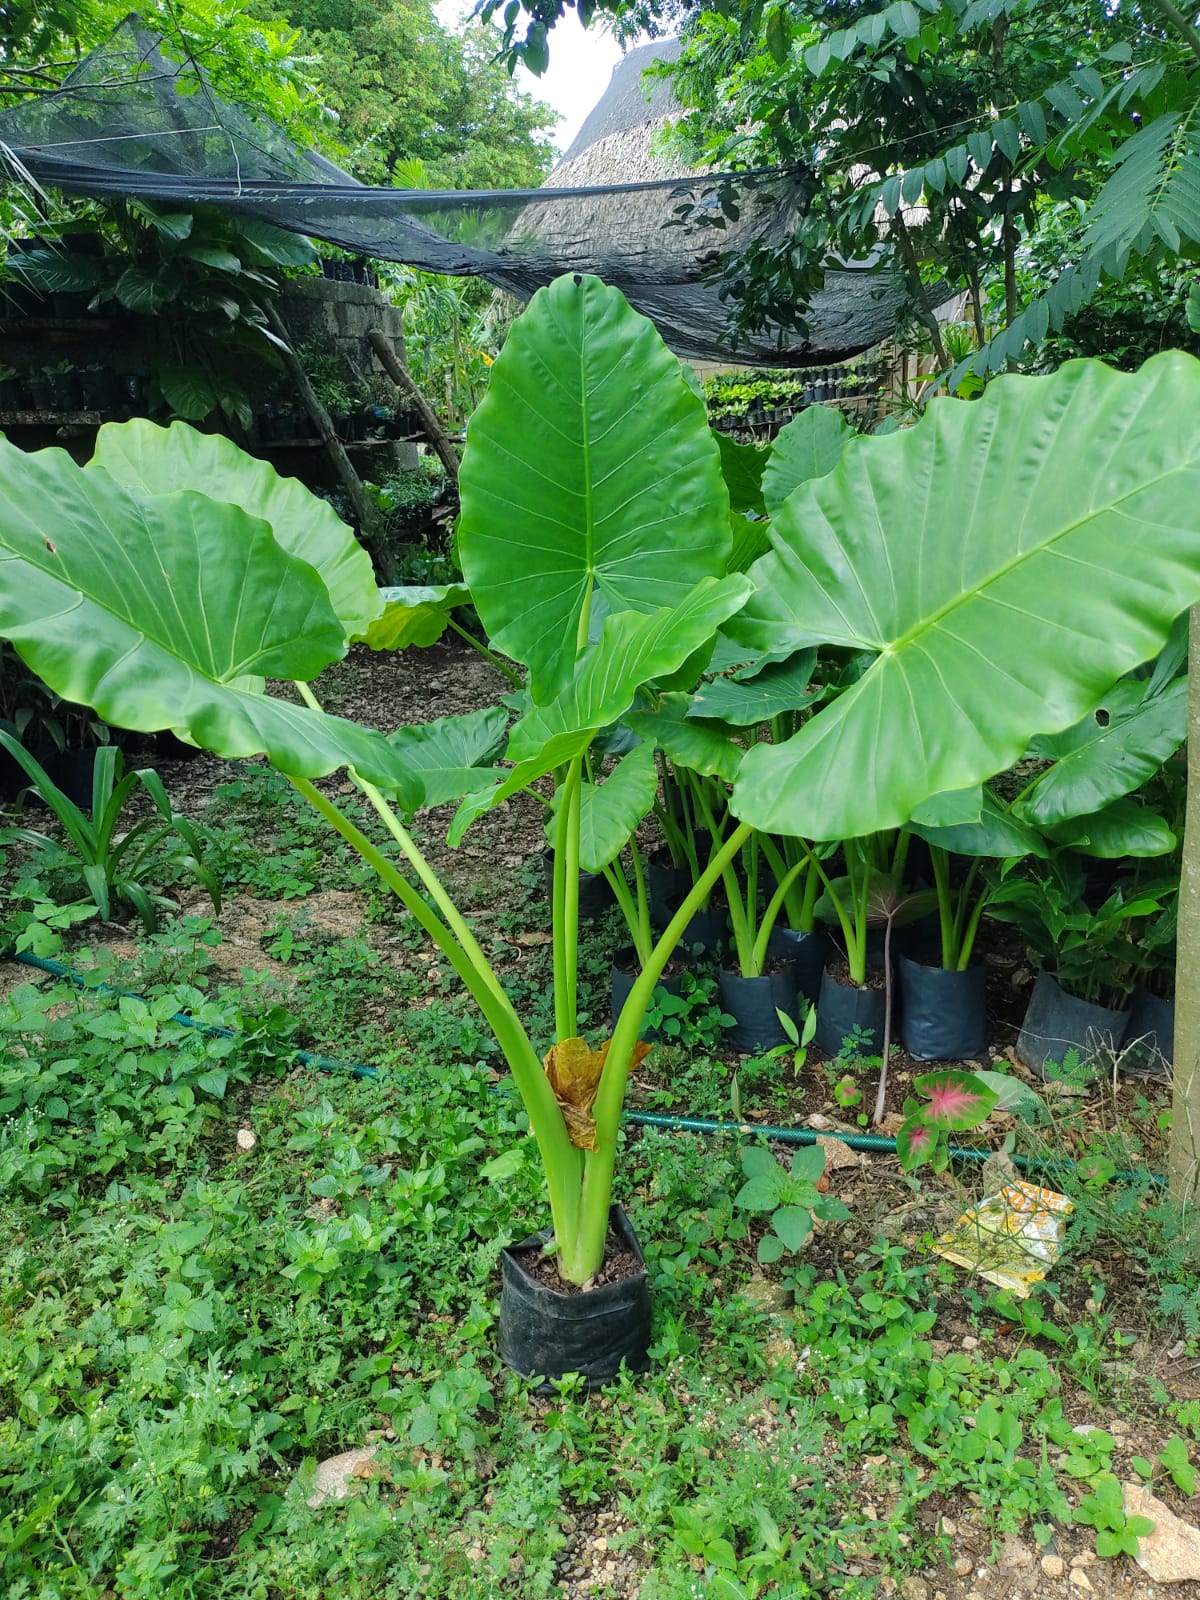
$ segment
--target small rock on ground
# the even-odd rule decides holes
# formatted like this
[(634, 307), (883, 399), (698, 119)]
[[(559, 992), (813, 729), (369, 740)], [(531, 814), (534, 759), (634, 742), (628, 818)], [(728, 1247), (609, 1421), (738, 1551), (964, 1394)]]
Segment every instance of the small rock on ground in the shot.
[(1125, 1514), (1144, 1516), (1155, 1522), (1154, 1532), (1141, 1537), (1136, 1561), (1141, 1568), (1156, 1583), (1169, 1584), (1200, 1580), (1200, 1531), (1176, 1515), (1160, 1500), (1139, 1484), (1125, 1483), (1123, 1487)]
[(356, 1491), (359, 1482), (383, 1475), (384, 1470), (376, 1461), (377, 1447), (373, 1445), (353, 1449), (320, 1462), (317, 1467), (313, 1493), (307, 1499), (310, 1508), (317, 1509), (329, 1500), (342, 1501)]

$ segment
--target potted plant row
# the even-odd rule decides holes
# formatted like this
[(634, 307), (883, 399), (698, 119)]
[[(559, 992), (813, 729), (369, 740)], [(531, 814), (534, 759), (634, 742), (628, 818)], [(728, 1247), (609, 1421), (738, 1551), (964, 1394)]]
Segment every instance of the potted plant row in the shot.
[[(1047, 378), (1000, 377), (974, 403), (934, 405), (914, 428), (856, 444), (826, 474), (801, 481), (772, 515), (766, 553), (745, 561), (717, 443), (698, 398), (652, 326), (598, 280), (575, 273), (538, 292), (512, 330), (469, 428), (460, 481), (459, 557), (490, 650), (522, 671), (524, 689), (493, 708), (387, 734), (323, 713), (315, 683), (351, 644), (386, 623), (388, 605), (355, 538), (326, 505), (218, 437), (138, 421), (101, 429), (93, 464), (80, 468), (61, 450), (28, 455), (0, 440), (0, 631), (52, 688), (135, 730), (171, 729), (228, 759), (264, 754), (392, 891), (467, 988), (494, 1032), (525, 1106), (544, 1170), (551, 1226), (504, 1252), (499, 1341), (506, 1360), (539, 1379), (579, 1370), (593, 1383), (648, 1361), (649, 1299), (639, 1249), (613, 1196), (622, 1104), (647, 1005), (691, 917), (757, 834), (774, 838), (860, 840), (900, 827), (936, 795), (967, 790), (1012, 765), (1035, 733), (1072, 724), (1113, 682), (1164, 641), (1174, 617), (1200, 597), (1200, 536), (1187, 533), (1200, 452), (1200, 363), (1169, 351), (1132, 376), (1081, 361)], [(628, 845), (646, 792), (636, 747), (601, 774), (587, 765), (599, 733), (689, 688), (722, 637), (754, 657), (820, 647), (859, 654), (862, 672), (783, 740), (744, 747), (708, 862), (647, 954), (610, 1038), (581, 1037), (577, 1001), (578, 869)], [(553, 1036), (533, 1040), (463, 914), (409, 830), (412, 813), (460, 799), (449, 842), (515, 793), (535, 794), (553, 813)], [(381, 848), (316, 780), (345, 768), (386, 830)], [(1036, 692), (1008, 691), (998, 715), (994, 675), (1012, 656), (1036, 667)], [(689, 716), (661, 723), (653, 745), (683, 766)], [(1067, 604), (1085, 617), (1086, 653), (1053, 623)], [(1024, 608), (996, 604), (995, 572), (1021, 587)], [(48, 553), (37, 506), (59, 509), (57, 549)], [(913, 491), (952, 463), (954, 494)], [(918, 702), (924, 720), (954, 737), (920, 740), (910, 719)], [(264, 693), (268, 677), (294, 682), (300, 705)], [(1041, 472), (1025, 471), (1024, 443), (1036, 423)], [(131, 561), (144, 578), (136, 594), (113, 588)], [(929, 588), (897, 587), (897, 571), (930, 573)], [(1135, 626), (1125, 602), (1134, 561), (1140, 598)], [(184, 558), (198, 532), (212, 558), (199, 565)], [(1070, 488), (1087, 469), (1088, 511)], [(178, 633), (179, 609), (205, 624)]]

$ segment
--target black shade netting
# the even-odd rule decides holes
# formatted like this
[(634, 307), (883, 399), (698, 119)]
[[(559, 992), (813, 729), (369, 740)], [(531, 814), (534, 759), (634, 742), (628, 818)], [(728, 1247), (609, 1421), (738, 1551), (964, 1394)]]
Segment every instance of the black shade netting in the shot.
[[(793, 235), (811, 189), (811, 175), (767, 172), (497, 191), (420, 190), (364, 186), (314, 151), (302, 151), (275, 126), (219, 98), (196, 65), (171, 59), (164, 43), (131, 16), (53, 92), (35, 96), (0, 115), (0, 156), (12, 176), (84, 196), (179, 206), (218, 205), (362, 255), (447, 275), (476, 275), (523, 298), (565, 271), (591, 272), (622, 290), (633, 305), (653, 320), (676, 353), (694, 359), (799, 365), (848, 356), (877, 343), (893, 330), (901, 297), (894, 283), (867, 270), (833, 271), (808, 312), (805, 332), (769, 331), (733, 342), (722, 294), (726, 259), (756, 245), (779, 246)], [(606, 166), (620, 173), (623, 153), (644, 168), (651, 108), (627, 84), (641, 70), (635, 50), (614, 76), (614, 83), (562, 165), (567, 171), (603, 142)], [(733, 217), (721, 203), (734, 196)]]

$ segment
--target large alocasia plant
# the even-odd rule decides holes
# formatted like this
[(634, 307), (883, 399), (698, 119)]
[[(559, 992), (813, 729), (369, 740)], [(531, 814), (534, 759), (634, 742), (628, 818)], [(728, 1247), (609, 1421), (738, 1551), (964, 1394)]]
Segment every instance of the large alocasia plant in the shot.
[[(851, 443), (830, 473), (788, 492), (770, 527), (771, 552), (739, 576), (762, 525), (732, 525), (719, 454), (699, 401), (650, 326), (593, 278), (567, 277), (538, 294), (515, 329), (467, 435), (460, 542), (465, 576), (494, 646), (528, 669), (528, 699), (504, 747), (510, 767), (486, 769), (504, 728), (496, 711), (385, 736), (321, 713), (311, 683), (383, 610), (349, 530), (304, 524), (326, 513), (246, 460), (246, 481), (187, 430), (106, 429), (88, 470), (57, 450), (28, 455), (0, 442), (0, 632), (56, 691), (134, 729), (168, 728), (227, 757), (264, 752), (388, 884), (456, 970), (494, 1030), (518, 1085), (544, 1162), (562, 1275), (584, 1284), (602, 1260), (621, 1104), (647, 1001), (682, 928), (757, 826), (816, 839), (863, 836), (903, 822), (936, 792), (969, 788), (1021, 753), (1029, 737), (1073, 724), (1126, 668), (1156, 652), (1179, 610), (1200, 596), (1200, 538), (1191, 517), (1200, 484), (1200, 365), (1178, 355), (1159, 358), (1134, 378), (1080, 363), (1049, 380), (1000, 379), (975, 406), (946, 401), (906, 435)], [(860, 680), (779, 745), (757, 744), (739, 764), (732, 825), (645, 965), (609, 1042), (578, 1038), (575, 1007), (576, 872), (621, 844), (650, 795), (643, 755), (619, 782), (594, 783), (587, 754), (599, 731), (696, 683), (719, 629), (735, 628), (763, 656), (830, 642), (877, 654)], [(544, 778), (553, 780), (555, 1043), (543, 1061), (464, 919), (410, 835), (402, 813), (461, 794), (457, 826)], [(346, 765), (385, 823), (395, 849), (382, 851), (312, 781)], [(305, 705), (265, 694), (265, 678), (295, 681)]]

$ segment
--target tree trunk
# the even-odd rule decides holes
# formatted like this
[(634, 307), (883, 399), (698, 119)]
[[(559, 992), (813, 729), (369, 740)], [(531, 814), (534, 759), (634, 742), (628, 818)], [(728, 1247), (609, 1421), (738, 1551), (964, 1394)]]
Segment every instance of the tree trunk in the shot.
[(1182, 1205), (1195, 1200), (1200, 1182), (1200, 604), (1190, 612), (1187, 766), (1187, 804), (1178, 913), (1173, 1105), (1169, 1167), (1171, 1193)]

